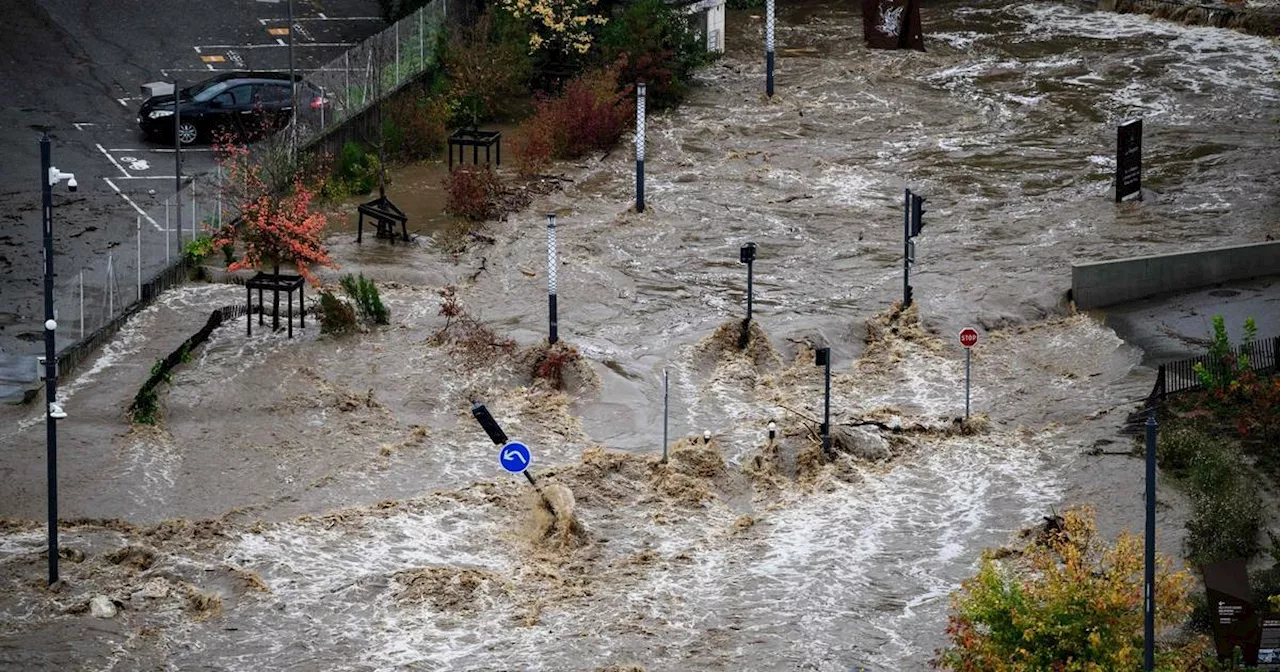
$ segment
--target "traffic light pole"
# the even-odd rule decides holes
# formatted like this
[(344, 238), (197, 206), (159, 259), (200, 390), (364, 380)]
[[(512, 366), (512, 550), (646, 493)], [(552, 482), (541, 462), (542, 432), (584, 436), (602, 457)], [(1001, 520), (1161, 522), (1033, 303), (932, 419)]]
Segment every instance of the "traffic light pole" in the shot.
[(910, 252), (911, 222), (910, 218), (912, 193), (908, 187), (904, 192), (904, 264), (902, 309), (906, 310), (912, 303), (912, 293), (909, 281), (910, 265)]

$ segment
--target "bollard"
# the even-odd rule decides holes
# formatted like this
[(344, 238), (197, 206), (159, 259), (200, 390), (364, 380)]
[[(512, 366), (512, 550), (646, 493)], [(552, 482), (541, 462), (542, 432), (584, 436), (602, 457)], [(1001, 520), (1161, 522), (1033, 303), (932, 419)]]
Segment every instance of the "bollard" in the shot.
[(662, 458), (661, 463), (667, 463), (668, 457), (668, 430), (669, 408), (669, 377), (668, 372), (664, 369), (663, 376), (663, 437)]
[(557, 293), (556, 270), (556, 226), (554, 214), (548, 214), (547, 235), (548, 257), (549, 342), (553, 346), (558, 340)]
[(824, 395), (824, 414), (821, 429), (824, 456), (831, 458), (830, 427), (829, 419), (830, 401), (830, 347), (824, 347), (815, 351), (815, 365), (824, 367), (825, 390)]
[(704, 444), (709, 444), (711, 438), (711, 434), (710, 430), (704, 430), (703, 436)]
[(637, 82), (636, 106), (636, 134), (635, 138), (636, 156), (636, 213), (643, 213), (645, 208), (644, 197), (644, 171), (645, 149), (645, 126), (646, 86), (644, 82)]
[(765, 31), (766, 53), (766, 94), (771, 98), (774, 94), (774, 68), (775, 58), (774, 47), (775, 5), (774, 0), (766, 0), (766, 20)]
[(768, 432), (769, 441), (772, 442), (776, 440), (776, 434), (777, 426), (774, 421), (770, 421), (767, 426)]

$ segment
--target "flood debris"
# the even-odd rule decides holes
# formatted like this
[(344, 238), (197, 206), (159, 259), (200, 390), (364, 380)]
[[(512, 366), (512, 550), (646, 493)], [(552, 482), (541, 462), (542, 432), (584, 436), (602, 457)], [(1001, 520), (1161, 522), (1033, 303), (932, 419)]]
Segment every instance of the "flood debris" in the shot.
[(399, 587), (394, 596), (395, 602), (406, 605), (428, 604), (438, 611), (469, 613), (478, 610), (481, 605), (479, 597), (492, 598), (506, 591), (506, 582), (501, 576), (488, 570), (468, 567), (434, 566), (396, 572), (392, 577)]
[(721, 377), (741, 378), (752, 382), (766, 371), (780, 368), (782, 364), (781, 356), (772, 344), (767, 334), (757, 321), (753, 320), (748, 323), (745, 347), (740, 347), (743, 330), (743, 320), (733, 320), (721, 324), (714, 332), (700, 341), (695, 347), (695, 365), (702, 371), (708, 374), (714, 373)]
[(855, 364), (857, 368), (878, 367), (902, 362), (910, 348), (921, 348), (932, 353), (942, 352), (944, 344), (937, 336), (927, 330), (920, 320), (918, 304), (913, 304), (903, 311), (900, 302), (895, 302), (889, 309), (866, 320), (865, 350)]
[(111, 564), (124, 566), (135, 571), (143, 571), (148, 569), (155, 563), (155, 553), (152, 549), (130, 544), (105, 555), (105, 559)]
[(114, 618), (118, 612), (117, 606), (112, 599), (104, 595), (97, 595), (90, 599), (89, 604), (89, 611), (92, 616), (96, 618), (107, 619)]
[(519, 368), (529, 373), (529, 383), (544, 381), (556, 390), (572, 394), (601, 389), (601, 380), (587, 359), (583, 357), (577, 348), (560, 339), (554, 344), (544, 341), (523, 349), (517, 356)]
[(564, 551), (573, 549), (585, 543), (588, 538), (586, 530), (575, 515), (576, 504), (572, 490), (562, 483), (548, 483), (540, 486), (526, 495), (531, 515), (528, 530), (535, 545)]
[(221, 596), (215, 593), (205, 591), (189, 583), (183, 583), (182, 588), (186, 603), (186, 610), (197, 622), (221, 616), (223, 604)]

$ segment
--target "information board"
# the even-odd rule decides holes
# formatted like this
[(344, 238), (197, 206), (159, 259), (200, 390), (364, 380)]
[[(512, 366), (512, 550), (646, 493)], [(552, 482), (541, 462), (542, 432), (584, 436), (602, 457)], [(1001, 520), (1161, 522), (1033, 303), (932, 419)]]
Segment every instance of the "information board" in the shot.
[(1142, 119), (1126, 121), (1118, 127), (1116, 173), (1116, 186), (1115, 199), (1117, 203), (1134, 194), (1141, 200), (1142, 148)]

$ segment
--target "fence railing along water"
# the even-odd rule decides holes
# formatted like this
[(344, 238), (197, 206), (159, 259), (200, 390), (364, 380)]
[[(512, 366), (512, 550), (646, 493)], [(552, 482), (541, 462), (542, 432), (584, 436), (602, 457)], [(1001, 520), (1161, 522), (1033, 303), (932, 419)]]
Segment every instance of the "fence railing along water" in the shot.
[(1161, 406), (1169, 395), (1203, 389), (1205, 385), (1197, 369), (1198, 365), (1211, 380), (1228, 380), (1239, 368), (1246, 368), (1260, 374), (1280, 373), (1280, 335), (1229, 348), (1228, 356), (1218, 359), (1207, 353), (1199, 356), (1160, 364), (1157, 369), (1157, 377), (1152, 390), (1140, 410), (1130, 414), (1126, 423), (1125, 433), (1139, 433), (1147, 417)]
[[(78, 268), (59, 268), (55, 288), (55, 313), (59, 323), (57, 348), (61, 376), (75, 369), (132, 316), (155, 300), (162, 292), (185, 281), (190, 268), (184, 261), (185, 246), (236, 216), (231, 206), (222, 201), (222, 172), (195, 177), (184, 184), (182, 190), (135, 214), (132, 242), (119, 245), (92, 263)], [(294, 145), (305, 148), (374, 105), (437, 64), (439, 43), (444, 34), (447, 9), (446, 0), (434, 0), (305, 76), (300, 91), (318, 89), (328, 102), (314, 104), (300, 93), (298, 123), (254, 144), (251, 151), (260, 156)], [(224, 253), (220, 250), (212, 251), (216, 258)]]

